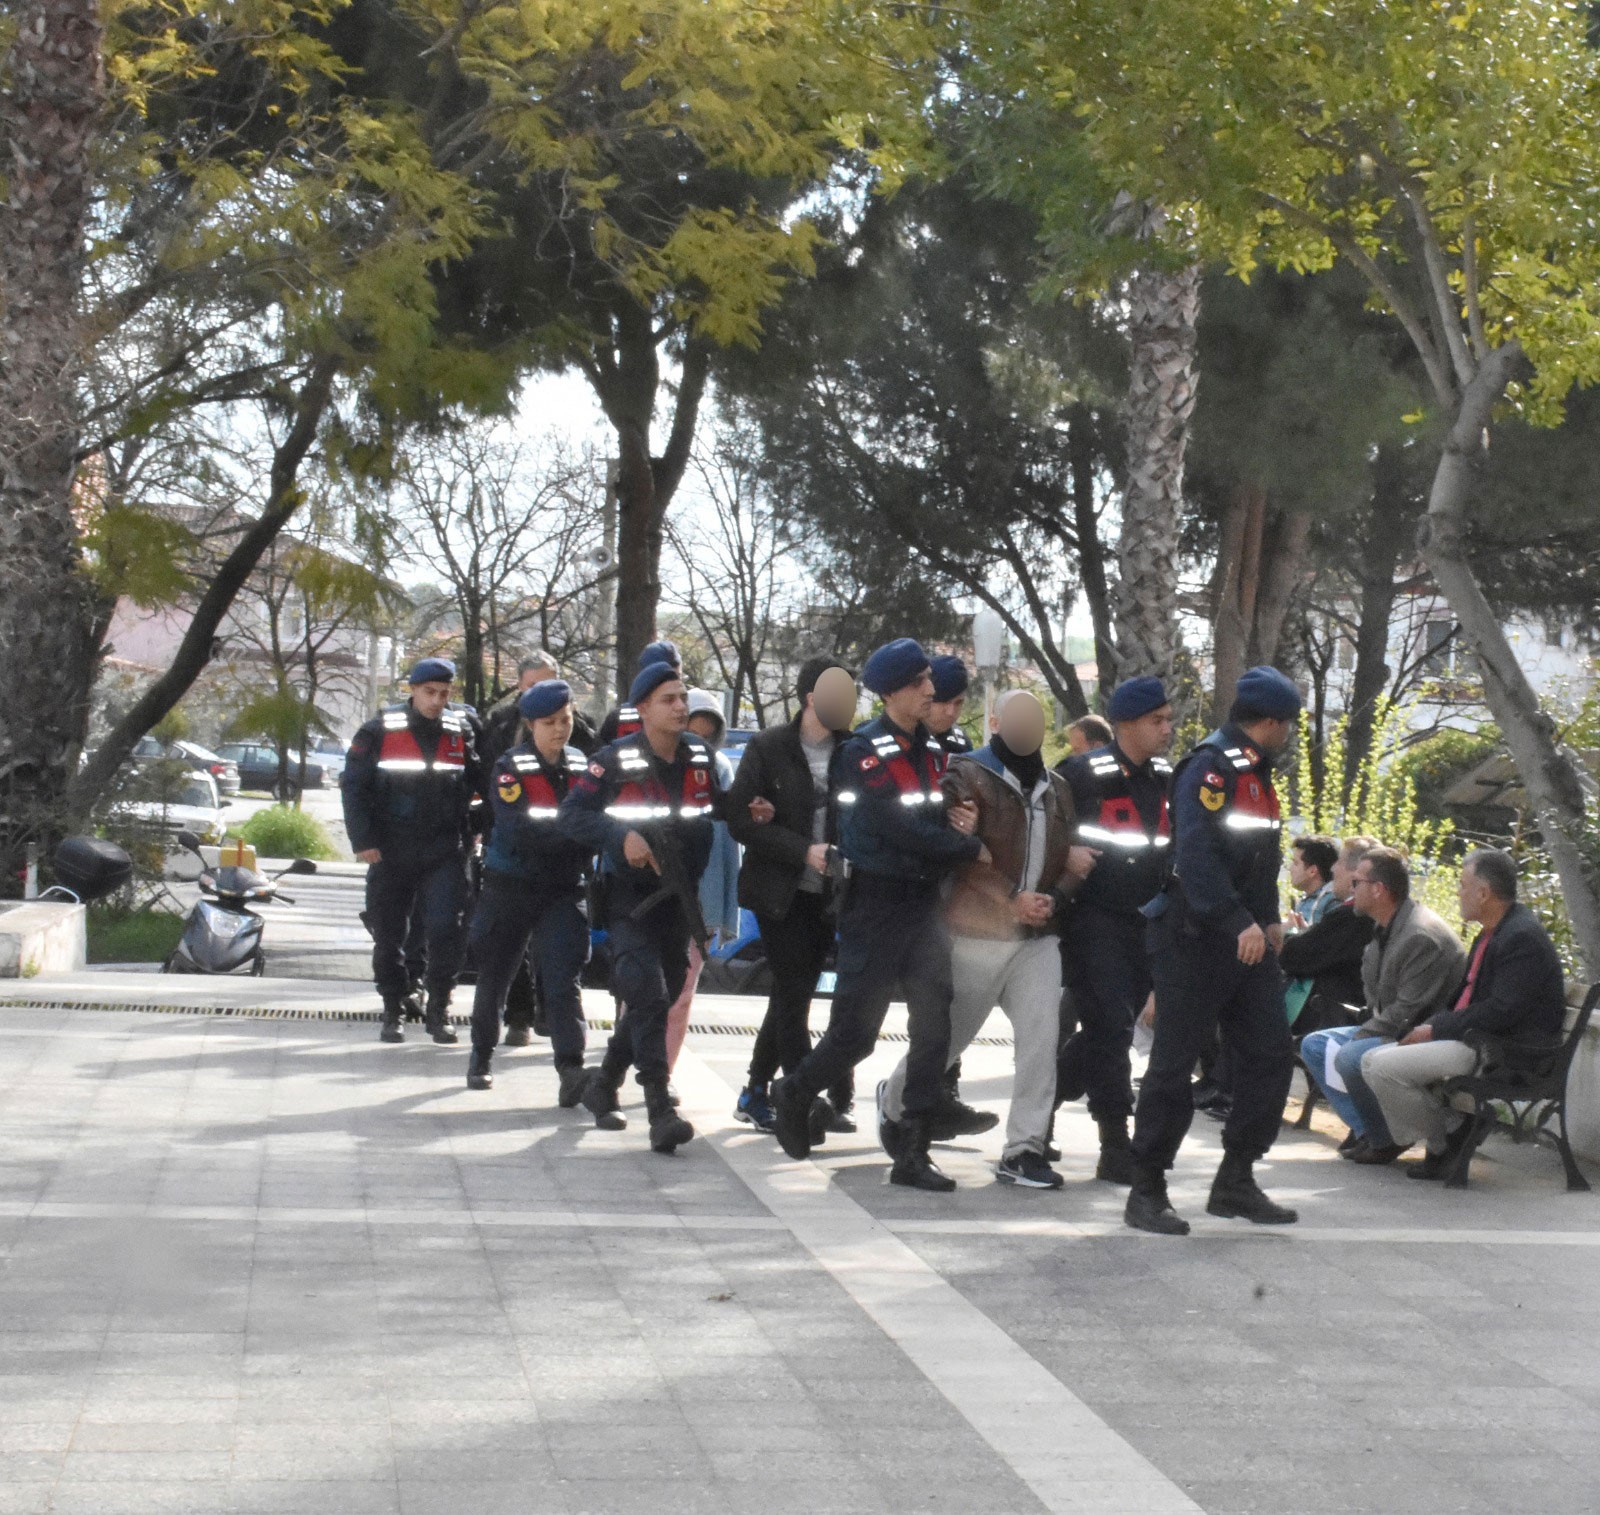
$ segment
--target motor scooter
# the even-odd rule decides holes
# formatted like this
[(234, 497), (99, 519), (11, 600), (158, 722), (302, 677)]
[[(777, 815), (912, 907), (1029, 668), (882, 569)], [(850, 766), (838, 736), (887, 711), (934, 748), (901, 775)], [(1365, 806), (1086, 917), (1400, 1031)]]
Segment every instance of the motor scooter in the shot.
[(264, 921), (250, 908), (278, 900), (294, 904), (293, 898), (278, 891), (277, 880), (288, 874), (309, 875), (318, 872), (314, 861), (299, 857), (269, 876), (251, 868), (236, 866), (213, 867), (205, 862), (197, 836), (184, 830), (177, 835), (178, 845), (201, 859), (202, 869), (197, 881), (202, 895), (188, 915), (179, 943), (162, 965), (162, 972), (193, 974), (232, 974), (244, 969), (256, 977), (265, 973), (266, 957), (262, 944)]

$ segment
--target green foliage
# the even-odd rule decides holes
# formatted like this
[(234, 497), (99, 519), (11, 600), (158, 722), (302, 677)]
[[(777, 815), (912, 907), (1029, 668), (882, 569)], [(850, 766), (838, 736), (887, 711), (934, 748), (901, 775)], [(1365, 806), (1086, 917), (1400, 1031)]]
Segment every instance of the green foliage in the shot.
[[(1416, 780), (1397, 761), (1408, 729), (1406, 707), (1385, 701), (1376, 713), (1371, 747), (1346, 798), (1339, 780), (1345, 769), (1345, 742), (1349, 719), (1343, 718), (1334, 726), (1318, 762), (1314, 762), (1311, 723), (1302, 712), (1296, 764), (1287, 784), (1288, 813), (1303, 822), (1306, 831), (1340, 837), (1365, 834), (1405, 853), (1411, 865), (1414, 894), (1460, 931), (1461, 925), (1457, 895), (1459, 868), (1453, 857), (1453, 822), (1428, 818), (1418, 809)], [(1293, 843), (1290, 831), (1284, 830), (1285, 857)]]
[(337, 855), (331, 839), (322, 824), (306, 812), (289, 806), (278, 805), (259, 811), (248, 820), (239, 832), (241, 839), (253, 846), (260, 857), (285, 858), (304, 857), (316, 860), (333, 860)]
[(191, 731), (189, 717), (181, 706), (175, 706), (152, 729), (150, 734), (158, 741), (165, 744), (188, 739)]
[(174, 950), (182, 934), (185, 918), (168, 910), (128, 909), (93, 904), (87, 910), (87, 959), (89, 963), (162, 962)]
[(1443, 797), (1449, 788), (1472, 769), (1494, 754), (1500, 745), (1499, 732), (1492, 726), (1486, 726), (1475, 732), (1446, 729), (1406, 749), (1395, 757), (1394, 766), (1396, 773), (1410, 779), (1414, 787), (1419, 815), (1441, 822), (1450, 816)]

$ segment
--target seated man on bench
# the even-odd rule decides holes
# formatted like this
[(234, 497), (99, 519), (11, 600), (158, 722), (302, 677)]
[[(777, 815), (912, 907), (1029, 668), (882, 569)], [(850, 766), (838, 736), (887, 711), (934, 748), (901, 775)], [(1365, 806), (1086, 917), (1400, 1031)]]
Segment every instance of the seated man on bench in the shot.
[(1438, 1012), (1393, 1045), (1379, 1048), (1366, 1056), (1361, 1069), (1396, 1144), (1426, 1143), (1426, 1157), (1408, 1170), (1412, 1179), (1443, 1180), (1470, 1133), (1470, 1121), (1449, 1107), (1440, 1085), (1448, 1079), (1473, 1073), (1481, 1053), (1467, 1038), (1483, 1034), (1530, 1046), (1551, 1046), (1560, 1039), (1565, 1016), (1564, 977), (1555, 947), (1536, 916), (1518, 901), (1515, 861), (1504, 851), (1483, 849), (1470, 854), (1463, 867), (1460, 886), (1461, 914), (1481, 928), (1470, 951), (1465, 978), (1449, 1009)]

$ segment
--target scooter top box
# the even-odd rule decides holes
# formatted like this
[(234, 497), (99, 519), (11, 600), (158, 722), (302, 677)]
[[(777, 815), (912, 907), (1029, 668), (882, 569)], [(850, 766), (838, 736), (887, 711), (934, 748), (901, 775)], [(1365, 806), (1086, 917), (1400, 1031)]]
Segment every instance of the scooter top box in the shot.
[(127, 883), (132, 873), (132, 863), (126, 851), (112, 842), (100, 838), (77, 836), (64, 839), (55, 850), (52, 860), (54, 880), (84, 901), (98, 899), (113, 892)]

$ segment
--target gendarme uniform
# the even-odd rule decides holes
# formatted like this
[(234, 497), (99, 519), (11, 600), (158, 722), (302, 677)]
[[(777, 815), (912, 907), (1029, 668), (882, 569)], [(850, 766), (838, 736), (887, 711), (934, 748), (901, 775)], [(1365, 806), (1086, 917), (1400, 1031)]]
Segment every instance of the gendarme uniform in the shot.
[[(1156, 997), (1154, 1044), (1138, 1098), (1133, 1145), (1139, 1173), (1129, 1204), (1129, 1223), (1154, 1199), (1169, 1217), (1164, 1180), (1192, 1120), (1191, 1073), (1218, 1029), (1233, 1073), (1233, 1105), (1223, 1130), (1224, 1161), (1208, 1204), (1213, 1213), (1280, 1222), (1294, 1220), (1294, 1213), (1272, 1205), (1255, 1185), (1249, 1169), (1275, 1141), (1290, 1083), (1293, 1049), (1284, 1005), (1285, 981), (1270, 946), (1259, 963), (1247, 967), (1238, 957), (1239, 935), (1255, 924), (1264, 930), (1280, 921), (1277, 885), (1282, 827), (1270, 756), (1251, 742), (1240, 724), (1229, 723), (1203, 740), (1177, 767), (1172, 783), (1172, 871), (1163, 893), (1145, 907)], [(1247, 725), (1260, 718), (1288, 720), (1301, 708), (1297, 689), (1277, 669), (1251, 669), (1241, 678), (1235, 705)]]
[[(671, 848), (680, 867), (682, 884), (692, 896), (706, 867), (713, 841), (713, 819), (721, 807), (721, 792), (712, 750), (697, 737), (683, 733), (670, 760), (658, 758), (643, 731), (600, 750), (575, 780), (560, 808), (561, 832), (599, 859), (603, 879), (603, 923), (608, 935), (612, 991), (625, 1006), (599, 1068), (591, 1075), (582, 1101), (603, 1129), (619, 1129), (626, 1124), (618, 1108), (618, 1091), (631, 1064), (646, 1097), (652, 1148), (668, 1153), (693, 1136), (693, 1128), (674, 1114), (668, 1092), (667, 1015), (682, 990), (688, 973), (691, 919), (678, 895), (662, 893), (662, 879), (652, 868), (630, 866), (623, 847), (629, 831), (638, 831), (655, 847)], [(630, 704), (642, 704), (661, 683), (680, 677), (669, 664), (655, 664), (640, 673), (630, 690)]]
[[(952, 992), (950, 939), (941, 914), (940, 883), (949, 871), (979, 855), (980, 842), (952, 828), (944, 811), (941, 785), (947, 761), (941, 745), (922, 724), (907, 732), (884, 716), (861, 727), (838, 752), (838, 847), (850, 868), (839, 924), (836, 986), (827, 1030), (796, 1070), (774, 1087), (778, 1139), (790, 1157), (802, 1158), (821, 1136), (820, 1123), (811, 1120), (817, 1096), (872, 1053), (894, 991), (902, 991), (910, 1016), (901, 1142), (891, 1177), (897, 1182), (940, 1190), (955, 1187), (928, 1159), (929, 1117), (939, 1102), (948, 1053)], [(918, 643), (903, 638), (875, 651), (862, 672), (865, 686), (884, 697), (920, 680), (929, 664)]]
[[(383, 1040), (401, 1041), (400, 1020), (409, 983), (404, 957), (408, 926), (416, 904), (426, 940), (428, 1003), (425, 1022), (435, 1042), (456, 1041), (447, 1019), (449, 1000), (464, 950), (463, 914), (468, 898), (467, 860), (472, 844), (472, 806), (481, 789), (481, 771), (469, 722), (464, 712), (449, 706), (437, 720), (425, 720), (409, 701), (403, 708), (384, 711), (359, 729), (349, 748), (341, 783), (345, 823), (352, 851), (380, 850), (382, 860), (369, 867), (366, 886), (366, 919), (374, 939), (374, 978), (384, 1003)], [(443, 659), (425, 659), (411, 671), (411, 684), (454, 681), (454, 666)]]
[[(566, 746), (554, 762), (545, 758), (530, 739), (509, 749), (496, 761), (489, 784), (495, 824), (484, 857), (483, 885), (470, 931), (477, 969), (472, 1028), (473, 1057), (468, 1073), (469, 1088), (489, 1088), (491, 1060), (510, 983), (524, 962), (531, 958), (546, 1012), (563, 1108), (576, 1105), (584, 1078), (585, 1025), (581, 1003), (581, 972), (589, 954), (589, 927), (582, 897), (590, 856), (557, 828), (559, 807), (573, 781), (585, 773), (589, 761), (576, 746)], [(546, 679), (519, 697), (520, 718), (531, 721), (554, 715), (571, 702), (566, 682)]]
[[(1169, 793), (1173, 766), (1162, 756), (1137, 765), (1114, 743), (1068, 759), (1059, 768), (1072, 790), (1077, 817), (1074, 841), (1101, 854), (1075, 895), (1063, 921), (1063, 968), (1078, 1028), (1063, 1044), (1058, 1071), (1058, 1097), (1071, 1100), (1087, 1094), (1089, 1110), (1101, 1131), (1100, 1177), (1117, 1182), (1132, 1182), (1128, 1120), (1134, 1110), (1130, 1053), (1134, 1026), (1152, 987), (1143, 909), (1164, 887), (1171, 840)], [(1169, 703), (1159, 680), (1131, 680), (1116, 692), (1137, 685), (1121, 706), (1118, 720), (1133, 720)]]

